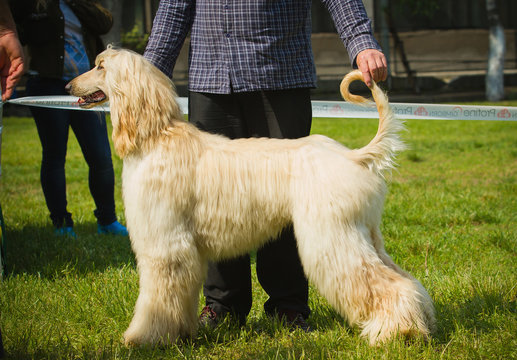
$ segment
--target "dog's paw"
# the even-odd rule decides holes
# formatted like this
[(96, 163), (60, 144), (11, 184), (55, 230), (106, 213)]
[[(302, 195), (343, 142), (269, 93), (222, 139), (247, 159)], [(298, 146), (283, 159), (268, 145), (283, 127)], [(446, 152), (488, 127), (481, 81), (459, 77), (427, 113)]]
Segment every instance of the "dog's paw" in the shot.
[(148, 329), (147, 331), (130, 326), (124, 334), (124, 345), (127, 347), (135, 347), (145, 345), (151, 345), (166, 346), (170, 345), (174, 343), (178, 340), (179, 336), (178, 334), (164, 331), (164, 334), (160, 334), (152, 329)]
[(124, 340), (124, 345), (127, 347), (134, 347), (142, 345), (148, 343), (150, 339), (145, 339), (145, 337), (140, 334), (140, 335), (130, 329), (126, 330), (126, 331), (123, 336)]

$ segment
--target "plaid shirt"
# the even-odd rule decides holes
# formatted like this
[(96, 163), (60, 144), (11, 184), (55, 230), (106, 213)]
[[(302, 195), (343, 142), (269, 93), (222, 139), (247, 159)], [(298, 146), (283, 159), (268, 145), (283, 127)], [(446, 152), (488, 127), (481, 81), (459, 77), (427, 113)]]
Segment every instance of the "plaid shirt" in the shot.
[[(311, 0), (196, 0), (161, 0), (154, 22), (153, 27), (144, 56), (171, 78), (175, 63), (188, 32), (191, 30), (189, 68), (189, 87), (190, 91), (224, 94), (232, 92), (240, 92), (310, 87), (316, 87), (316, 74), (311, 45)], [(360, 51), (371, 48), (381, 50), (372, 35), (371, 25), (361, 0), (322, 0), (329, 10), (341, 38), (348, 51), (352, 64)]]

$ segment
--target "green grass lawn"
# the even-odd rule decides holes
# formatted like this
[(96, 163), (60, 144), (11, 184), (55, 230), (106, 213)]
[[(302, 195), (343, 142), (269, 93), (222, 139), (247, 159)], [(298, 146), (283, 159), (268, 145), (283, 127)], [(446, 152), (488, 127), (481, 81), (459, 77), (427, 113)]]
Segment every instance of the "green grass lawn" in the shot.
[[(395, 340), (373, 349), (332, 310), (326, 302), (311, 287), (310, 304), (313, 311), (309, 321), (315, 331), (307, 334), (299, 331), (291, 332), (263, 315), (262, 305), (267, 298), (254, 277), (254, 304), (245, 328), (224, 324), (212, 331), (202, 330), (193, 338), (167, 348), (125, 348), (122, 343), (122, 335), (130, 321), (138, 290), (138, 278), (128, 238), (97, 236), (93, 202), (88, 191), (86, 166), (75, 139), (71, 134), (66, 168), (69, 208), (75, 218), (77, 239), (58, 238), (54, 236), (39, 182), (40, 146), (33, 119), (8, 117), (4, 121), (0, 199), (6, 224), (7, 275), (0, 285), (0, 323), (8, 358), (21, 359), (294, 359), (517, 359), (517, 122), (449, 121), (407, 121), (408, 131), (402, 134), (411, 148), (398, 157), (399, 168), (391, 176), (383, 223), (386, 247), (397, 263), (421, 280), (434, 299), (437, 311), (438, 330), (430, 342)], [(374, 136), (377, 126), (377, 120), (358, 120), (314, 119), (313, 132), (327, 135), (353, 147), (361, 147)], [(120, 193), (121, 160), (114, 156), (117, 209), (121, 222), (125, 223)], [(517, 106), (517, 101), (505, 105)]]

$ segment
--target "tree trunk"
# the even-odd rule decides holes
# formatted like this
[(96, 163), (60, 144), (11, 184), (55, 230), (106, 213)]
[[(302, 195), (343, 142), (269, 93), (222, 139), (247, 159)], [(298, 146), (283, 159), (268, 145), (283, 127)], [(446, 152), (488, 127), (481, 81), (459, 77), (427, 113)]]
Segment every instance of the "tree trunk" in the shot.
[(122, 18), (123, 0), (101, 0), (101, 4), (111, 12), (114, 20), (113, 26), (109, 33), (101, 37), (105, 44), (121, 45), (122, 23)]
[(145, 0), (144, 14), (145, 18), (145, 33), (150, 34), (152, 29), (152, 23), (153, 19), (152, 8), (151, 0)]
[(488, 18), (489, 32), (489, 43), (488, 66), (486, 80), (486, 96), (489, 101), (498, 101), (504, 99), (504, 68), (505, 46), (505, 36), (503, 27), (498, 14), (497, 4), (496, 0), (486, 0), (486, 5)]

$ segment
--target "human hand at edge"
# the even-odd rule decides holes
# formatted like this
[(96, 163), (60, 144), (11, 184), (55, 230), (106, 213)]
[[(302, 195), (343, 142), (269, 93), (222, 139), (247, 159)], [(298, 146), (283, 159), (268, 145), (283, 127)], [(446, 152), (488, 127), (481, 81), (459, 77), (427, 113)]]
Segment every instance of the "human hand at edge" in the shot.
[(2, 94), (2, 101), (5, 101), (11, 97), (16, 84), (21, 78), (25, 69), (24, 55), (23, 50), (16, 33), (13, 31), (0, 32), (0, 78)]
[(364, 81), (369, 88), (372, 84), (372, 79), (376, 82), (382, 81), (386, 80), (388, 74), (387, 65), (387, 61), (385, 56), (382, 52), (375, 49), (367, 49), (360, 52), (359, 53), (356, 58), (356, 63), (359, 69), (363, 75)]

